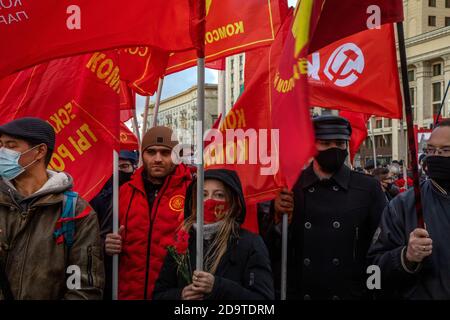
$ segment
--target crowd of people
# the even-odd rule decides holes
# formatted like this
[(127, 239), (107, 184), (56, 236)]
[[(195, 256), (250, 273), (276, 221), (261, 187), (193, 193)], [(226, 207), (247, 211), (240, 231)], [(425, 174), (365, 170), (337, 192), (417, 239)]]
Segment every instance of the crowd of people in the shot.
[[(37, 118), (21, 118), (0, 126), (0, 299), (110, 299), (112, 295), (112, 256), (119, 255), (118, 298), (126, 300), (228, 300), (271, 300), (280, 298), (282, 216), (288, 215), (287, 299), (321, 300), (400, 299), (450, 299), (450, 121), (444, 120), (433, 130), (421, 163), (422, 174), (421, 191), (425, 228), (418, 225), (412, 180), (403, 174), (401, 164), (397, 162), (385, 167), (351, 169), (346, 163), (352, 128), (346, 119), (336, 116), (318, 116), (313, 119), (318, 154), (303, 171), (292, 191), (284, 187), (274, 200), (258, 204), (259, 235), (241, 228), (246, 216), (246, 204), (240, 179), (234, 171), (223, 169), (207, 169), (204, 176), (204, 250), (203, 269), (196, 269), (196, 236), (198, 228), (196, 221), (196, 168), (185, 164), (174, 164), (171, 150), (179, 143), (172, 140), (172, 130), (166, 127), (152, 127), (143, 137), (139, 154), (127, 151), (120, 152), (119, 167), (120, 174), (119, 227), (117, 234), (112, 231), (112, 177), (89, 205), (74, 191), (72, 178), (67, 173), (50, 171), (47, 167), (55, 147), (55, 132), (49, 124)], [(367, 285), (369, 265), (380, 269), (380, 286), (374, 290)]]

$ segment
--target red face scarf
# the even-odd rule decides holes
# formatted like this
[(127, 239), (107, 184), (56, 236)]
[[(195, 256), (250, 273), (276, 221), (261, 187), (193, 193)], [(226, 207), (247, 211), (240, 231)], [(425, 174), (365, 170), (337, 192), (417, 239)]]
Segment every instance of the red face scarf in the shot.
[(213, 199), (209, 199), (205, 201), (204, 202), (204, 220), (205, 224), (207, 224), (214, 223), (223, 219), (224, 215), (228, 212), (229, 208), (229, 204), (225, 201), (217, 200)]

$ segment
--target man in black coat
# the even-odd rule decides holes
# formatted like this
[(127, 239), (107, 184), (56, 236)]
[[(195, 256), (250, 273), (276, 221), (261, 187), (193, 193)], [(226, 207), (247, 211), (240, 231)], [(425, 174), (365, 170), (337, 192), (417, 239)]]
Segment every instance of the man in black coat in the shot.
[(380, 266), (381, 276), (381, 292), (378, 296), (382, 298), (397, 298), (417, 300), (440, 299), (450, 300), (450, 120), (442, 121), (438, 128), (433, 131), (427, 144), (426, 157), (428, 179), (421, 184), (422, 205), (425, 229), (418, 227), (415, 203), (414, 190), (409, 190), (393, 199), (383, 214), (380, 225), (369, 252), (369, 257), (373, 264)]
[(373, 235), (378, 225), (381, 214), (387, 203), (379, 183), (373, 178), (351, 170), (344, 163), (348, 155), (347, 149), (352, 127), (346, 119), (335, 116), (321, 116), (313, 119), (318, 153), (309, 167), (305, 169), (291, 192), (286, 189), (281, 192), (275, 200), (273, 206), (274, 226), (266, 238), (266, 243), (271, 246), (272, 262), (279, 265), (276, 261), (280, 255), (279, 241), (280, 237), (280, 222), (283, 212), (293, 216), (289, 231), (288, 267), (287, 280), (288, 286), (287, 299), (325, 300), (352, 299), (363, 299), (368, 297), (366, 285), (366, 255)]

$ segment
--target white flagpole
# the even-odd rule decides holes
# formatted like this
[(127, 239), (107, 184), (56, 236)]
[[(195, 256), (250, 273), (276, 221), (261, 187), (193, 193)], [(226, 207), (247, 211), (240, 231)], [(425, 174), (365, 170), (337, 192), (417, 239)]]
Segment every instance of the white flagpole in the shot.
[(158, 116), (161, 99), (162, 90), (163, 86), (164, 79), (162, 78), (159, 79), (157, 94), (156, 95), (155, 107), (154, 110), (153, 118), (152, 127), (154, 127), (158, 125)]
[[(113, 233), (118, 233), (119, 227), (119, 173), (118, 169), (119, 159), (119, 154), (115, 149), (113, 152)], [(112, 300), (118, 300), (118, 275), (119, 259), (119, 255), (115, 255), (111, 258), (113, 259), (112, 282)]]

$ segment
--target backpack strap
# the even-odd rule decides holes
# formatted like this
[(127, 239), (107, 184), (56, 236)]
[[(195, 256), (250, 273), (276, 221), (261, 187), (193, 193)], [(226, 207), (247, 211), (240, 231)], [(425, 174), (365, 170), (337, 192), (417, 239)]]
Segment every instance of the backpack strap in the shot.
[(85, 217), (89, 214), (91, 210), (88, 205), (83, 212), (77, 216), (75, 216), (76, 212), (76, 206), (78, 198), (78, 193), (71, 191), (65, 191), (63, 194), (64, 198), (63, 199), (62, 211), (61, 216), (58, 220), (55, 227), (54, 236), (57, 244), (65, 243), (69, 249), (72, 247), (74, 241), (75, 229), (75, 220), (81, 219)]

